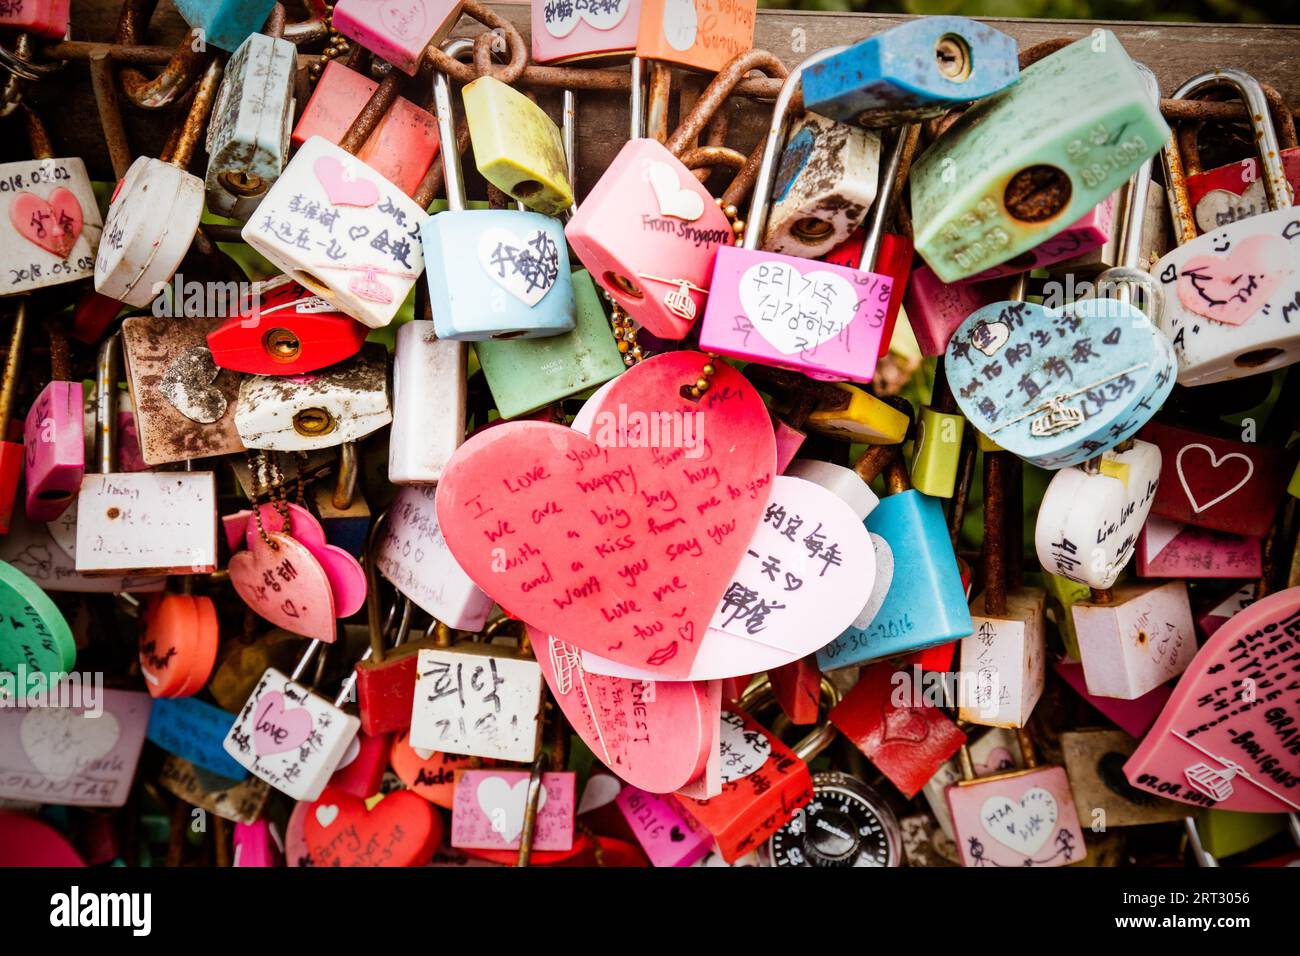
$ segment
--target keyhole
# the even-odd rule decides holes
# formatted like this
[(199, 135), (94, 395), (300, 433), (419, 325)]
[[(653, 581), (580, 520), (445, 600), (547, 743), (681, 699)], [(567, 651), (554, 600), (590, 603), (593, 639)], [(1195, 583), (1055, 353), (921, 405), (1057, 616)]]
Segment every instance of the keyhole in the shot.
[(1246, 368), (1253, 368), (1264, 364), (1282, 354), (1284, 350), (1277, 348), (1262, 348), (1240, 354), (1234, 360), (1235, 366)]
[(294, 429), (301, 435), (308, 437), (322, 436), (331, 432), (335, 426), (335, 421), (332, 415), (324, 408), (315, 407), (302, 410), (295, 414), (293, 421)]
[(301, 343), (297, 335), (290, 330), (282, 328), (276, 328), (269, 331), (263, 338), (263, 347), (269, 357), (278, 362), (290, 362), (297, 358), (301, 351)]
[(630, 298), (637, 299), (645, 298), (643, 290), (627, 277), (608, 270), (603, 276), (606, 283), (613, 286), (619, 291)]
[(1148, 637), (1145, 630), (1139, 630), (1136, 637), (1136, 640), (1139, 646), (1143, 646), (1147, 643)]
[(958, 83), (966, 81), (972, 74), (972, 65), (969, 47), (964, 39), (954, 34), (949, 34), (940, 38), (935, 48), (935, 60), (939, 73), (948, 80)]
[(833, 232), (833, 225), (826, 221), (813, 217), (805, 217), (792, 224), (791, 233), (796, 240), (806, 245), (814, 245), (826, 239)]
[(219, 173), (218, 180), (227, 191), (242, 197), (249, 197), (262, 194), (266, 189), (266, 182), (262, 177), (249, 173), (245, 170), (233, 170)]
[(543, 187), (541, 183), (535, 180), (522, 180), (513, 186), (512, 193), (516, 198), (525, 199), (541, 191)]
[(1060, 212), (1068, 203), (1072, 193), (1072, 186), (1069, 176), (1056, 166), (1041, 164), (1023, 168), (1010, 179), (1004, 192), (1004, 204), (1009, 214), (1020, 221), (1029, 222), (1045, 221)]

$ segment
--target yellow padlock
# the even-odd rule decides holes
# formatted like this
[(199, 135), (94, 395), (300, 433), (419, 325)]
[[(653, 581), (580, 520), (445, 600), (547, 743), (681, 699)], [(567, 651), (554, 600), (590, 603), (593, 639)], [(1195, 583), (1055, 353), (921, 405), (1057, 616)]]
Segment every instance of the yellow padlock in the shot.
[(536, 212), (555, 217), (568, 210), (574, 203), (573, 190), (568, 178), (561, 132), (546, 113), (526, 96), (497, 79), (486, 75), (466, 85), (462, 92), (468, 127), (477, 168), (487, 181)]
[(904, 439), (911, 421), (907, 415), (861, 388), (842, 382), (835, 382), (831, 400), (820, 401), (817, 408), (808, 415), (805, 424), (807, 429), (841, 440), (870, 444), (898, 444)]

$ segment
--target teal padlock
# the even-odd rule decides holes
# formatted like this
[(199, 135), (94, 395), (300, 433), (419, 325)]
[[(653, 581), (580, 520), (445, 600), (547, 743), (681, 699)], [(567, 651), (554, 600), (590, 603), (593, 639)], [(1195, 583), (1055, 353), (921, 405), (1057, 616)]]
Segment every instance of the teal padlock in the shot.
[(912, 167), (910, 182), (916, 249), (942, 282), (955, 282), (1017, 257), (1071, 225), (1125, 182), (1171, 136), (1143, 76), (1112, 32), (1097, 30), (1023, 70), (1017, 84), (974, 105)]
[(175, 0), (176, 9), (196, 33), (196, 39), (232, 53), (252, 34), (258, 31), (266, 21), (275, 5), (275, 0)]
[(254, 33), (238, 48), (228, 63), (205, 144), (210, 158), (205, 183), (208, 208), (212, 213), (244, 221), (248, 219), (288, 162), (289, 135), (294, 113), (293, 83), (297, 70), (297, 52), (292, 42)]
[(600, 294), (586, 269), (571, 274), (577, 319), (574, 330), (561, 335), (542, 338), (474, 342), (474, 349), (501, 418), (514, 418), (605, 383), (624, 371), (624, 362), (613, 336), (609, 320), (602, 306)]

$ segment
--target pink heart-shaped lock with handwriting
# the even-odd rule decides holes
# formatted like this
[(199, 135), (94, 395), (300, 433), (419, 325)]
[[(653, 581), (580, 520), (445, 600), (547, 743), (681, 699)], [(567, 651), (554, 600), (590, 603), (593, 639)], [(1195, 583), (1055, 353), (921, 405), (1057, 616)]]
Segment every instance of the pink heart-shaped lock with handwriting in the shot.
[(507, 610), (542, 631), (604, 656), (667, 677), (686, 677), (714, 611), (766, 508), (775, 469), (775, 442), (769, 416), (757, 392), (735, 369), (719, 361), (707, 391), (697, 403), (681, 394), (712, 360), (699, 352), (659, 354), (618, 377), (594, 420), (590, 438), (567, 427), (537, 422), (512, 422), (484, 431), (461, 446), (446, 468), (435, 499), (439, 524), (451, 552), (476, 584)]
[(1300, 668), (1294, 649), (1300, 625), (1300, 588), (1291, 588), (1263, 598), (1233, 616), (1201, 648), (1180, 679), (1165, 708), (1123, 768), (1131, 785), (1173, 800), (1225, 810), (1265, 813), (1300, 811), (1300, 753), (1295, 738), (1300, 712)]
[(231, 584), (248, 606), (263, 618), (288, 631), (327, 642), (335, 641), (335, 607), (329, 580), (321, 566), (306, 547), (291, 537), (276, 533), (258, 537), (251, 548), (232, 555), (229, 565)]
[(680, 789), (704, 771), (720, 714), (720, 701), (708, 692), (705, 682), (646, 681), (586, 673), (579, 648), (530, 629), (529, 634), (543, 676), (569, 722), (601, 762), (625, 781), (650, 793), (667, 793)]

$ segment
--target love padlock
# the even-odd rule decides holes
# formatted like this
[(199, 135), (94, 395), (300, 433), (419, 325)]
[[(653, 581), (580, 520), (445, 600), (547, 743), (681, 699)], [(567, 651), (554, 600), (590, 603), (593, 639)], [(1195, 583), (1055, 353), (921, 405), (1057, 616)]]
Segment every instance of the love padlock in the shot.
[(724, 6), (712, 7), (698, 0), (640, 0), (640, 26), (636, 43), (636, 56), (647, 60), (667, 62), (707, 72), (721, 71), (726, 62), (752, 48), (756, 18), (757, 0), (743, 0)]
[(0, 293), (11, 295), (63, 283), (74, 282), (92, 275), (103, 226), (82, 158), (56, 158), (47, 133), (37, 114), (25, 104), (22, 109), (33, 159), (0, 164), (0, 180), (7, 184), (0, 196), (0, 214), (9, 227), (0, 233), (0, 253), (7, 263), (5, 284)]
[(635, 51), (639, 26), (640, 0), (610, 0), (598, 3), (567, 3), (562, 0), (550, 0), (531, 4), (531, 58), (538, 63), (564, 63), (595, 58), (618, 57)]
[(1103, 30), (1067, 46), (1022, 71), (1018, 84), (971, 107), (917, 162), (910, 177), (917, 250), (942, 281), (951, 282), (970, 277), (1023, 253), (1070, 225), (1112, 193), (1170, 136), (1140, 72), (1113, 33)]
[(279, 37), (254, 33), (241, 43), (228, 62), (207, 134), (206, 147), (209, 159), (205, 183), (208, 207), (216, 214), (244, 221), (248, 220), (264, 196), (278, 178), (288, 160), (289, 133), (294, 111), (293, 83), (297, 70), (297, 52), (293, 44)]
[(370, 0), (340, 0), (333, 8), (332, 25), (338, 32), (378, 55), (398, 69), (412, 76), (416, 75), (426, 47), (441, 43), (460, 18), (463, 0), (401, 0), (397, 2), (375, 3)]
[(37, 397), (28, 413), (24, 429), (26, 505), (25, 512), (29, 520), (41, 522), (53, 521), (61, 515), (75, 499), (85, 470), (84, 400), (83, 383), (69, 381), (67, 335), (57, 321), (47, 323), (50, 338), (51, 380)]
[(1300, 232), (1291, 205), (1290, 190), (1280, 160), (1276, 132), (1268, 116), (1268, 105), (1256, 79), (1238, 70), (1222, 70), (1193, 77), (1175, 92), (1175, 98), (1188, 97), (1204, 87), (1225, 83), (1235, 88), (1246, 101), (1263, 162), (1262, 177), (1271, 211), (1231, 223), (1197, 238), (1175, 143), (1163, 152), (1167, 179), (1174, 194), (1170, 205), (1180, 213), (1173, 218), (1179, 245), (1151, 267), (1151, 273), (1165, 290), (1166, 303), (1159, 326), (1172, 342), (1178, 361), (1178, 383), (1192, 387), (1268, 372), (1300, 361), (1300, 337), (1289, 329), (1289, 306), (1300, 293), (1300, 263), (1290, 241)]
[(18, 32), (28, 33), (48, 39), (59, 40), (67, 35), (69, 23), (71, 0), (26, 0), (26, 2), (8, 5), (0, 10), (0, 27)]
[(275, 0), (177, 0), (177, 10), (202, 40), (228, 52), (234, 52), (263, 26), (275, 5)]

